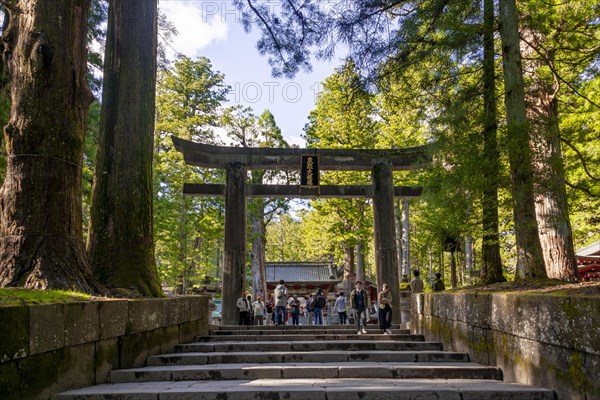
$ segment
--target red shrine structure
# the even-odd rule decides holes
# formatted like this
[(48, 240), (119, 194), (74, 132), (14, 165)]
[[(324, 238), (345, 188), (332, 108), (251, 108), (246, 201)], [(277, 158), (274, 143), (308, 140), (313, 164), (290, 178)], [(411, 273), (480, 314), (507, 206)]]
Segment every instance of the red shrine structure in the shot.
[(578, 276), (580, 281), (585, 281), (600, 280), (600, 241), (599, 241), (576, 251), (576, 255), (578, 266)]

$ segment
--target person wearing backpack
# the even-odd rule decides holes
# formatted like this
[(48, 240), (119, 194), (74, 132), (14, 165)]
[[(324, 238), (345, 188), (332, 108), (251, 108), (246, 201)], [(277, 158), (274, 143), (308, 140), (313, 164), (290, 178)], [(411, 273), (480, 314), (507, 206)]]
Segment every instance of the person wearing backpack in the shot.
[(283, 325), (285, 317), (287, 302), (287, 297), (288, 293), (287, 288), (284, 284), (284, 280), (280, 280), (277, 286), (274, 291), (274, 297), (276, 317), (275, 319), (276, 325)]
[(322, 293), (322, 289), (320, 287), (316, 293), (314, 297), (314, 325), (323, 325), (323, 313), (322, 311), (326, 304), (326, 299)]

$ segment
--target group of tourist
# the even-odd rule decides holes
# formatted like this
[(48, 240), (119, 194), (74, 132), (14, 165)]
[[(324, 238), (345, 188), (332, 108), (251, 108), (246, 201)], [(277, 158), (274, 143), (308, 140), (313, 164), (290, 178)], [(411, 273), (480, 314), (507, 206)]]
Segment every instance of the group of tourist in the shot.
[[(236, 304), (239, 311), (239, 325), (261, 325), (268, 324), (283, 325), (287, 323), (288, 307), (292, 325), (299, 325), (299, 319), (302, 311), (301, 302), (296, 295), (289, 297), (287, 288), (284, 281), (280, 280), (271, 297), (264, 303), (259, 294), (253, 303), (250, 296), (243, 292)], [(358, 334), (367, 334), (368, 313), (371, 303), (369, 292), (363, 289), (363, 282), (357, 281), (349, 297), (349, 306), (354, 312), (354, 320)], [(379, 326), (382, 334), (387, 335), (391, 334), (392, 308), (392, 298), (388, 284), (384, 283), (381, 290), (378, 294), (377, 299)], [(309, 324), (323, 325), (323, 309), (327, 306), (327, 301), (320, 287), (307, 299), (305, 309)], [(340, 324), (347, 324), (348, 320), (347, 310), (348, 300), (342, 292), (337, 295), (333, 308), (338, 314)], [(416, 269), (413, 273), (414, 277), (410, 284), (412, 293), (421, 293), (425, 286)], [(440, 273), (436, 273), (436, 278), (432, 286), (435, 292), (446, 290)]]

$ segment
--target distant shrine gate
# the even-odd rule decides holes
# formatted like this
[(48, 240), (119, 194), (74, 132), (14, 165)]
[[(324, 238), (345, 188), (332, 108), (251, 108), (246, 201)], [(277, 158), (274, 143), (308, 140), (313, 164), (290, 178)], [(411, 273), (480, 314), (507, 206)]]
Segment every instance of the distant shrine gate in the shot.
[[(207, 168), (226, 169), (226, 184), (184, 184), (183, 194), (198, 196), (225, 196), (224, 266), (222, 296), (222, 324), (237, 324), (238, 314), (235, 304), (243, 290), (246, 261), (246, 197), (325, 198), (373, 198), (377, 280), (380, 291), (382, 283), (389, 283), (393, 297), (393, 318), (395, 323), (400, 322), (399, 274), (397, 266), (394, 209), (394, 197), (409, 198), (418, 198), (422, 190), (417, 187), (393, 186), (392, 171), (416, 169), (430, 162), (425, 146), (400, 149), (370, 150), (334, 149), (261, 148), (226, 147), (202, 144), (172, 137), (176, 149), (183, 154), (186, 164)], [(271, 170), (301, 170), (301, 185), (247, 185), (247, 171), (252, 169)], [(372, 185), (318, 185), (318, 170), (371, 171)]]

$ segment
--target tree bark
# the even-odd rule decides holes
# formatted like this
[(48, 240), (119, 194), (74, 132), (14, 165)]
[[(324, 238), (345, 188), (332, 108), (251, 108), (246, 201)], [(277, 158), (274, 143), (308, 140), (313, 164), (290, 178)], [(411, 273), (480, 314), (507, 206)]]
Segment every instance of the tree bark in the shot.
[(508, 152), (511, 172), (513, 209), (517, 249), (517, 278), (524, 279), (547, 276), (546, 274), (536, 219), (533, 186), (529, 130), (526, 115), (523, 78), (520, 51), (520, 41), (518, 29), (518, 15), (515, 0), (502, 0), (500, 4), (500, 29), (502, 45), (505, 91), (505, 99), (507, 119)]
[(8, 9), (10, 21), (4, 35), (4, 57), (10, 83), (11, 108), (9, 121), (4, 132), (8, 161), (6, 178), (0, 190), (0, 285), (42, 289), (59, 289), (95, 292), (101, 288), (93, 278), (85, 256), (82, 231), (82, 202), (81, 185), (84, 129), (87, 113), (92, 97), (85, 78), (87, 57), (86, 48), (87, 18), (90, 2), (82, 0), (30, 0), (6, 1), (1, 2)]
[(90, 229), (88, 248), (94, 270), (101, 280), (111, 287), (137, 291), (146, 296), (158, 296), (162, 294), (154, 257), (152, 167), (155, 100), (157, 36), (157, 0), (112, 0), (110, 4), (105, 59), (102, 108), (96, 169), (90, 217)]
[(364, 255), (365, 250), (365, 246), (363, 242), (359, 242), (356, 246), (355, 250), (356, 258), (356, 279), (364, 282), (365, 276), (365, 253)]
[(539, 233), (547, 273), (550, 278), (577, 281), (577, 268), (567, 201), (558, 117), (558, 94), (560, 87), (560, 79), (554, 75), (548, 75), (543, 72), (549, 65), (554, 72), (555, 50), (552, 46), (540, 45), (548, 40), (543, 32), (525, 29), (521, 32), (529, 46), (522, 49), (523, 54), (526, 58), (525, 73), (528, 77), (528, 84), (526, 92), (527, 111), (531, 122), (533, 163), (535, 177), (536, 211)]
[(558, 89), (556, 81), (551, 83), (547, 83), (534, 76), (532, 84), (527, 92), (528, 110), (532, 118), (532, 144), (534, 164), (534, 170), (536, 177), (536, 199), (535, 203), (539, 234), (547, 273), (550, 278), (572, 281), (577, 281), (577, 265), (573, 243), (572, 230), (569, 217), (560, 140), (560, 132), (558, 120), (558, 103), (556, 95)]
[(500, 252), (498, 214), (498, 193), (500, 165), (497, 138), (497, 116), (494, 53), (494, 0), (483, 0), (484, 10), (484, 34), (483, 43), (484, 47), (483, 62), (483, 87), (484, 109), (484, 161), (485, 175), (482, 199), (482, 223), (483, 227), (482, 250), (482, 262), (480, 275), (482, 282), (488, 284), (506, 281), (503, 272)]

